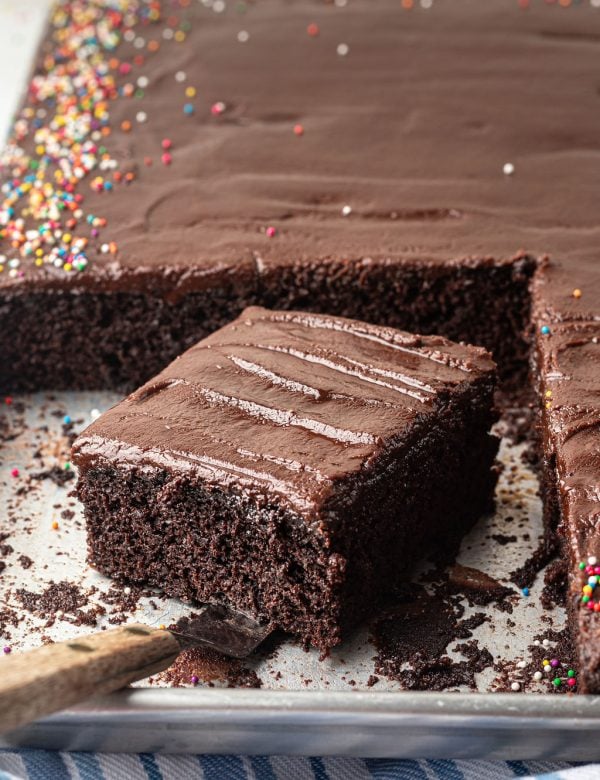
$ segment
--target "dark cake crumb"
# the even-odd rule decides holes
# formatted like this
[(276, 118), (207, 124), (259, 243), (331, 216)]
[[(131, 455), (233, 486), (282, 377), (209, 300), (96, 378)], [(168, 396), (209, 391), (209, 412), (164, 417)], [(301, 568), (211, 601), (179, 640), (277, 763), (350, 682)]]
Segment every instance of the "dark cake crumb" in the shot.
[(508, 535), (499, 533), (497, 534), (492, 534), (491, 538), (499, 544), (504, 545), (511, 543), (517, 542), (517, 535)]
[(195, 684), (200, 681), (210, 685), (216, 682), (224, 683), (229, 687), (258, 688), (262, 686), (262, 682), (255, 671), (244, 665), (240, 660), (227, 657), (213, 651), (202, 648), (193, 648), (182, 652), (171, 667), (159, 675), (155, 680), (177, 687)]
[(475, 568), (455, 564), (448, 571), (448, 587), (451, 592), (464, 594), (470, 604), (483, 605), (504, 600), (508, 595), (514, 595), (514, 590), (501, 584), (500, 582), (489, 575)]
[(534, 582), (538, 574), (554, 557), (557, 551), (556, 540), (546, 535), (540, 542), (538, 547), (523, 565), (510, 574), (510, 580), (520, 588), (530, 587)]
[(49, 479), (57, 485), (61, 487), (74, 478), (75, 474), (72, 470), (59, 467), (55, 465), (55, 466), (39, 472), (31, 473), (30, 476), (32, 480), (42, 480)]
[(472, 630), (483, 623), (487, 618), (482, 612), (461, 621), (464, 610), (457, 599), (443, 598), (438, 595), (431, 596), (422, 589), (415, 598), (406, 600), (375, 620), (371, 626), (372, 639), (378, 651), (375, 661), (375, 673), (400, 682), (407, 689), (440, 691), (448, 688), (466, 685), (475, 689), (475, 674), (491, 662), (490, 652), (468, 643), (466, 660), (456, 661), (443, 654), (451, 642), (458, 638), (466, 639), (472, 636)]
[(66, 581), (56, 583), (51, 582), (45, 590), (40, 593), (31, 592), (24, 589), (17, 589), (16, 594), (21, 603), (26, 610), (44, 615), (53, 614), (58, 611), (74, 613), (79, 608), (87, 604), (88, 599), (79, 586)]

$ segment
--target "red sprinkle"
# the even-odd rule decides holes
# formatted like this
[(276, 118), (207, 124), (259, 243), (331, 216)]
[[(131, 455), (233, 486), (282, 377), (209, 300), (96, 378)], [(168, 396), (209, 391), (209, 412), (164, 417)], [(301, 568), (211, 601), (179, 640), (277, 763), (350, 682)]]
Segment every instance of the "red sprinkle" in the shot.
[(7, 405), (11, 405), (13, 401), (12, 397), (8, 396), (6, 398), (5, 396), (4, 403)]
[(312, 23), (307, 26), (307, 32), (309, 36), (314, 37), (318, 36), (320, 31), (318, 26), (316, 23)]
[(300, 124), (295, 124), (293, 130), (294, 128), (294, 133), (298, 136), (299, 136), (303, 135), (304, 131), (304, 127)]
[(171, 139), (167, 138), (166, 138), (162, 140), (161, 145), (164, 150), (168, 150), (172, 147), (172, 143)]
[(18, 477), (20, 473), (18, 468), (13, 468), (11, 471), (11, 476), (16, 478), (17, 477)]
[(276, 234), (276, 228), (272, 226), (268, 226), (266, 230), (266, 235), (271, 238), (275, 236)]
[(172, 156), (170, 153), (166, 152), (161, 155), (161, 161), (166, 165), (170, 165), (172, 161)]

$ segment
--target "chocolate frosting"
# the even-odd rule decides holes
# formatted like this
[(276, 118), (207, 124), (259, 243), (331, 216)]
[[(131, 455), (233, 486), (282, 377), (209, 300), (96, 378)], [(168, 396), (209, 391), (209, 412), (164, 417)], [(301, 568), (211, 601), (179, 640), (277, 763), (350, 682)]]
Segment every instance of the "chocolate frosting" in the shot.
[(414, 425), (438, 413), (455, 389), (494, 373), (495, 365), (484, 349), (456, 344), (437, 336), (417, 337), (397, 330), (326, 316), (289, 312), (272, 312), (253, 306), (232, 323), (192, 347), (152, 380), (94, 422), (76, 441), (72, 460), (82, 468), (107, 464), (124, 468), (159, 468), (197, 476), (208, 483), (225, 486), (235, 484), (257, 496), (277, 493), (303, 514), (319, 506), (334, 488), (336, 482), (363, 470), (387, 446), (398, 443)]
[[(130, 63), (142, 52), (145, 61), (126, 74), (114, 73), (120, 87), (148, 78), (142, 97), (118, 98), (110, 103), (111, 135), (103, 141), (121, 172), (134, 171), (136, 180), (100, 194), (84, 185), (84, 210), (109, 220), (89, 248), (90, 266), (80, 274), (22, 261), (23, 278), (0, 274), (0, 287), (54, 286), (81, 289), (153, 289), (171, 297), (233, 278), (246, 287), (257, 283), (275, 266), (320, 260), (324, 263), (375, 257), (392, 261), (506, 263), (521, 249), (535, 255), (547, 254), (577, 270), (582, 259), (594, 263), (600, 236), (596, 211), (600, 190), (597, 166), (600, 143), (595, 129), (599, 100), (596, 74), (600, 13), (588, 4), (565, 9), (534, 2), (524, 12), (513, 0), (442, 2), (405, 12), (397, 0), (356, 0), (344, 6), (306, 1), (259, 0), (240, 14), (231, 2), (221, 14), (197, 2), (172, 12), (189, 27), (184, 42), (163, 39), (170, 17), (140, 29), (141, 48), (124, 40), (114, 52), (118, 61)], [(172, 164), (160, 163), (162, 139), (172, 140)], [(50, 37), (43, 45), (38, 66), (57, 45)], [(117, 255), (99, 253), (103, 241), (117, 242)], [(221, 100), (226, 108), (216, 117), (210, 107)], [(35, 145), (31, 132), (21, 144), (30, 151)], [(147, 51), (150, 40), (161, 42), (159, 52)], [(513, 176), (502, 173), (506, 162), (515, 166)], [(198, 92), (192, 100), (183, 91), (191, 85)], [(195, 110), (190, 117), (182, 112), (188, 101)], [(237, 40), (241, 29), (250, 36), (244, 44)], [(336, 53), (341, 43), (349, 47), (345, 57)], [(131, 132), (120, 130), (122, 121), (132, 122)], [(142, 124), (135, 119), (141, 109), (148, 116)], [(318, 26), (317, 36), (306, 33), (310, 24)], [(272, 239), (265, 232), (270, 225), (278, 231)], [(185, 73), (185, 82), (175, 81), (177, 72)], [(26, 105), (39, 106), (30, 96)]]

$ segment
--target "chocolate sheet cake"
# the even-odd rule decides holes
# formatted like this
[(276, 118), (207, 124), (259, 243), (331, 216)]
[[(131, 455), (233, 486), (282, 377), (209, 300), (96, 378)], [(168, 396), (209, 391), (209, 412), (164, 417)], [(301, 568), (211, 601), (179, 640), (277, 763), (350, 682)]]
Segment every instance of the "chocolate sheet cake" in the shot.
[(78, 494), (85, 508), (91, 563), (108, 575), (161, 586), (170, 595), (204, 601), (220, 596), (325, 650), (340, 641), (343, 630), (371, 611), (379, 596), (407, 577), (413, 563), (433, 548), (453, 545), (491, 503), (496, 477), (492, 468), (499, 441), (488, 433), (494, 418), (495, 365), (484, 349), (454, 344), (438, 336), (418, 337), (397, 330), (320, 315), (268, 311), (257, 307), (246, 309), (238, 319), (195, 345), (149, 382), (92, 424), (76, 441), (72, 456), (80, 471)]
[(506, 387), (523, 389), (533, 340), (532, 383), (538, 388), (549, 534), (559, 530), (571, 568), (571, 621), (579, 649), (581, 690), (600, 691), (595, 647), (600, 633), (593, 592), (600, 494), (597, 455), (600, 445), (595, 323), (600, 322), (597, 205), (600, 200), (597, 59), (600, 13), (593, 3), (499, 0), (448, 2), (349, 1), (330, 2), (262, 0), (252, 3), (64, 2), (53, 12), (2, 166), (0, 228), (0, 387), (8, 392), (42, 388), (135, 387), (155, 374), (178, 354), (252, 305), (327, 313), (483, 345), (493, 353)]

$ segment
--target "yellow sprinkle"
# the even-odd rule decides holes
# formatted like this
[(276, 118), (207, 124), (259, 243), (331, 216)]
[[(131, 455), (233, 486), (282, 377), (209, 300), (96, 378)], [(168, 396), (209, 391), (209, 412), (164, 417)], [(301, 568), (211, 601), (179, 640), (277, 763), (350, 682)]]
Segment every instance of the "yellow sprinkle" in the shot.
[(546, 409), (550, 409), (552, 405), (550, 401), (546, 401), (545, 403), (545, 407)]
[(68, 262), (64, 264), (63, 269), (68, 272), (72, 270), (73, 267), (71, 263), (69, 262)]
[(192, 86), (186, 88), (185, 92), (186, 96), (192, 98), (196, 96), (196, 88)]
[(59, 528), (59, 524), (57, 521), (53, 521), (51, 526), (53, 530), (57, 530)]
[(550, 665), (550, 661), (546, 659), (545, 658), (542, 662), (542, 666), (545, 666)]
[(184, 41), (186, 37), (185, 32), (179, 30), (175, 32), (174, 37), (175, 41), (178, 42), (182, 42)]
[(62, 238), (63, 242), (67, 244), (71, 242), (72, 238), (71, 234), (67, 233), (65, 233)]
[(43, 260), (41, 257), (37, 257), (35, 261), (35, 265), (40, 268), (43, 264)]
[(0, 264), (0, 273), (4, 271), (4, 266)]
[(581, 298), (582, 294), (582, 292), (579, 288), (575, 288), (572, 293), (572, 296), (577, 299)]
[(159, 630), (166, 630), (166, 628), (165, 624), (160, 624), (158, 627)]
[(552, 390), (546, 390), (545, 393), (545, 397), (547, 398), (551, 398), (552, 396)]

